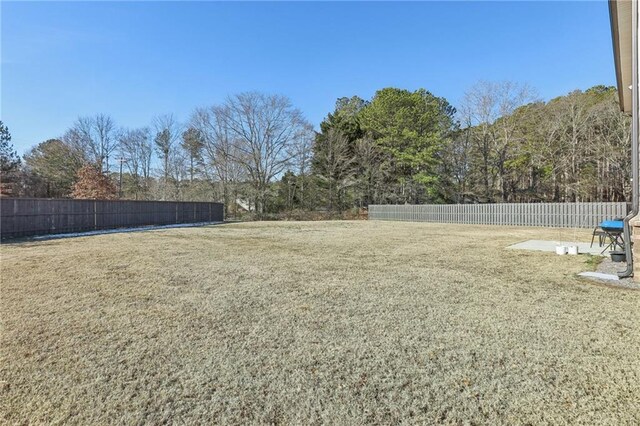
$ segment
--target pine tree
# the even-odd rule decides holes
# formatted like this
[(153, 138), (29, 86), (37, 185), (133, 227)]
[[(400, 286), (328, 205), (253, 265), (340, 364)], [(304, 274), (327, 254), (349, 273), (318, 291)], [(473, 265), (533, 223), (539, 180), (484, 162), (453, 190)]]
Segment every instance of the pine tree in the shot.
[(15, 192), (14, 187), (17, 179), (16, 175), (20, 167), (21, 161), (11, 143), (11, 135), (6, 125), (0, 120), (0, 194), (5, 195), (11, 195)]
[(1, 120), (0, 122), (0, 171), (4, 174), (16, 170), (19, 166), (21, 162), (11, 143), (11, 135), (7, 127)]
[(190, 181), (193, 182), (196, 169), (197, 163), (201, 161), (203, 146), (204, 148), (204, 143), (202, 135), (198, 129), (191, 127), (182, 133), (182, 141), (181, 145), (184, 150), (189, 156), (189, 163)]

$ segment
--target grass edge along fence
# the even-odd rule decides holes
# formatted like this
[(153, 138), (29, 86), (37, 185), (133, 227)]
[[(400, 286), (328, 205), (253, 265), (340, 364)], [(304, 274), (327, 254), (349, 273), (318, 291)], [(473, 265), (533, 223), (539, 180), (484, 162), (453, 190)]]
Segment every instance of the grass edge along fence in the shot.
[(105, 200), (53, 199), (25, 198), (0, 198), (0, 239), (6, 239), (42, 235), (92, 231), (99, 230), (147, 226), (211, 222), (219, 222), (224, 220), (223, 203), (204, 202)]
[(538, 227), (583, 228), (593, 228), (604, 220), (625, 217), (630, 208), (630, 204), (625, 202), (586, 202), (582, 203), (511, 203), (493, 204), (393, 205), (370, 205), (368, 211), (369, 220), (407, 221), (419, 222), (515, 226)]

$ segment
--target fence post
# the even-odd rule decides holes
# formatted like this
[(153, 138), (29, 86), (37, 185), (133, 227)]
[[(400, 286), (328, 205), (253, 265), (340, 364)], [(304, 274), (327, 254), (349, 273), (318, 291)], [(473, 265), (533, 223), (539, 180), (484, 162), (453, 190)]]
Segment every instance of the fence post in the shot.
[(94, 229), (98, 230), (97, 229), (97, 201), (94, 200), (93, 206), (94, 208)]
[(175, 203), (175, 222), (177, 225), (178, 221), (178, 205), (179, 207), (178, 203)]

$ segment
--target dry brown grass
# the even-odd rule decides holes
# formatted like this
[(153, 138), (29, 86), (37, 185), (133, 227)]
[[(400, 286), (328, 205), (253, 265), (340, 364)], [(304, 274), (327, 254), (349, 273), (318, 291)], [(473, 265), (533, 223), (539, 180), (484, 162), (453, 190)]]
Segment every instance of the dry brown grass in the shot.
[(527, 239), (558, 239), (558, 231), (527, 229), (378, 222), (269, 222), (144, 232), (4, 245), (2, 249), (2, 332), (0, 370), (0, 421), (7, 423), (219, 423), (360, 424), (367, 423), (538, 424), (543, 423), (640, 424), (640, 292), (593, 285), (577, 279), (574, 274), (586, 268), (584, 257), (561, 257), (545, 253), (503, 250), (508, 244)]

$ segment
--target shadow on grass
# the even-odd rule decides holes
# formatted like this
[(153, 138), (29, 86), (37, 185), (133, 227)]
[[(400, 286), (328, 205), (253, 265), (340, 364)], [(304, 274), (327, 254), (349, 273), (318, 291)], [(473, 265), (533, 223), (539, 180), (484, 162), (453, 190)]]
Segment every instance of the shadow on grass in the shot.
[(147, 226), (120, 228), (109, 229), (81, 232), (74, 232), (54, 234), (49, 234), (34, 236), (14, 238), (2, 240), (1, 245), (18, 245), (28, 247), (41, 242), (71, 238), (84, 237), (111, 234), (128, 233), (151, 231), (181, 228), (190, 228), (217, 225), (222, 225), (228, 222), (202, 222), (198, 223), (193, 223)]

